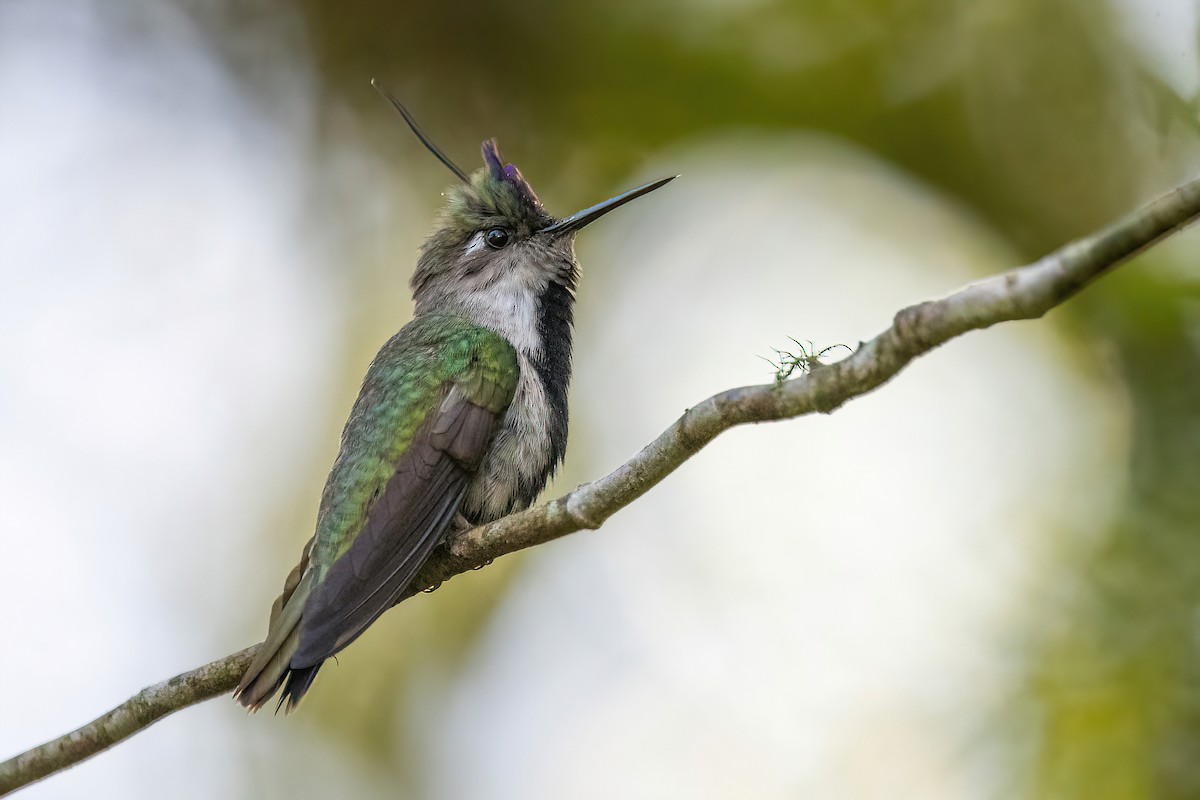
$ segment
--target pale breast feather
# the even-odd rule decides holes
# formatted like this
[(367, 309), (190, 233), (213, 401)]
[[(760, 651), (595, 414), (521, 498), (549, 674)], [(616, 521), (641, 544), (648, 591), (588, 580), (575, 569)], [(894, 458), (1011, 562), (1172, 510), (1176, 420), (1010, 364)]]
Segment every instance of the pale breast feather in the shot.
[(527, 354), (519, 353), (520, 375), (513, 400), (501, 422), (501, 427), (476, 477), (468, 488), (463, 504), (464, 514), (474, 522), (489, 521), (528, 506), (544, 486), (544, 475), (553, 453), (549, 422), (551, 412), (546, 392)]

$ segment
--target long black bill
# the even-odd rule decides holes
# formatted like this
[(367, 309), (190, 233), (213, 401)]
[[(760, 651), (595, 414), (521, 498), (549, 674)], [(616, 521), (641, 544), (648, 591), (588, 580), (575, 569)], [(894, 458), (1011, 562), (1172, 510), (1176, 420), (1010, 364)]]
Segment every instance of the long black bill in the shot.
[(670, 176), (625, 192), (574, 214), (540, 230), (539, 233), (564, 233), (578, 230), (611, 211), (631, 201), (662, 187), (678, 176)]
[(372, 78), (371, 85), (394, 106), (401, 115), (419, 141), (446, 167), (465, 183), (470, 184), (470, 180), (464, 171), (455, 164), (424, 134), (407, 108), (390, 92), (382, 87), (376, 80)]

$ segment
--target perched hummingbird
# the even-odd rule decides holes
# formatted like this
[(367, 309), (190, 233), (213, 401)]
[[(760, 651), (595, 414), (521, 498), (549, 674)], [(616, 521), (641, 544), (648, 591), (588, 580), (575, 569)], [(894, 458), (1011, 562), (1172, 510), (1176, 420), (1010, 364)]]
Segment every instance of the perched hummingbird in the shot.
[(639, 187), (560, 220), (550, 216), (516, 167), (504, 164), (494, 139), (482, 143), (483, 168), (468, 176), (424, 136), (404, 105), (385, 92), (418, 138), (461, 181), (446, 192), (446, 204), (423, 245), (411, 283), (415, 317), (384, 345), (370, 366), (342, 434), (340, 448), (322, 495), (314, 534), (273, 607), (267, 638), (235, 691), (237, 701), (255, 711), (283, 687), (279, 705), (293, 711), (310, 686), (323, 662), (347, 646), (396, 601), (450, 529), (486, 523), (529, 506), (561, 463), (566, 448), (574, 292), (579, 274), (574, 248), (575, 233), (602, 215), (669, 182), (669, 177)]

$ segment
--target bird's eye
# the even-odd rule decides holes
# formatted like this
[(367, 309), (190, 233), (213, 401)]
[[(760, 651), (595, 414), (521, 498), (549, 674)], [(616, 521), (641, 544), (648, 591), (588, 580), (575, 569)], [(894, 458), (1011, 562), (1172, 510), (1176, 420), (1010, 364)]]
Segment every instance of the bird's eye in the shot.
[(484, 238), (488, 246), (494, 249), (502, 249), (509, 241), (510, 236), (508, 231), (502, 228), (494, 228), (487, 231)]

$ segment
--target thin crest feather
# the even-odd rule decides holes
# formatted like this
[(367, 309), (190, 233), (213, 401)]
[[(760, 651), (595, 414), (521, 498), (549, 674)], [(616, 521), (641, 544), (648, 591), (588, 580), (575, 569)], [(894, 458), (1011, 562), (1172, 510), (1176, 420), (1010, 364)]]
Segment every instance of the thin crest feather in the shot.
[(466, 173), (460, 168), (447, 156), (425, 135), (416, 122), (414, 117), (402, 103), (389, 91), (381, 87), (376, 80), (372, 78), (371, 85), (392, 104), (401, 115), (419, 141), (445, 166), (464, 183), (470, 184), (470, 180)]

